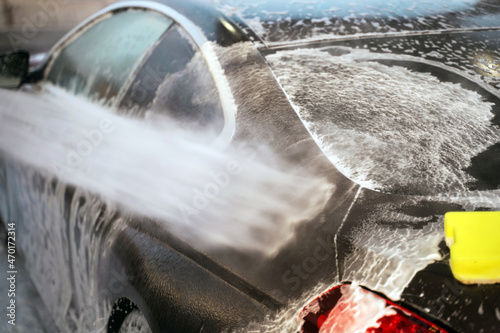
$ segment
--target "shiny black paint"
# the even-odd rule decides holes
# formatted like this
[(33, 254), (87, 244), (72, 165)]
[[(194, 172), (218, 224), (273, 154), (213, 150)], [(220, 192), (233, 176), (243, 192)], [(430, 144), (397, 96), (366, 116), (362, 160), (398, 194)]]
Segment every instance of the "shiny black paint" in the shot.
[[(147, 318), (154, 332), (214, 332), (240, 327), (252, 319), (260, 319), (298, 298), (321, 282), (341, 281), (343, 273), (343, 259), (354, 249), (350, 241), (352, 231), (372, 214), (374, 207), (386, 206), (387, 212), (392, 212), (395, 203), (401, 203), (397, 211), (416, 217), (432, 215), (432, 223), (449, 210), (462, 210), (460, 206), (362, 190), (360, 201), (350, 208), (360, 187), (342, 176), (329, 162), (312, 139), (295, 113), (261, 55), (256, 51), (242, 59), (229, 56), (222, 62), (239, 107), (238, 126), (235, 142), (246, 140), (262, 142), (262, 137), (282, 158), (326, 177), (337, 186), (326, 210), (315, 219), (298, 227), (295, 239), (271, 259), (256, 254), (227, 249), (204, 253), (191, 244), (184, 243), (155, 222), (139, 217), (132, 219), (125, 228), (120, 229), (110, 251), (101, 264), (99, 283), (104, 286), (112, 279), (111, 272), (124, 270), (130, 279), (124, 291), (108, 296), (111, 303), (124, 296), (138, 305)], [(428, 315), (436, 320), (447, 323), (460, 332), (496, 331), (498, 326), (494, 312), (498, 305), (500, 286), (458, 286), (449, 271), (446, 257), (447, 249), (443, 246), (444, 260), (429, 266), (416, 277), (403, 293), (403, 302), (422, 310), (441, 300), (444, 305)], [(208, 39), (228, 48), (240, 42), (251, 39), (242, 31), (243, 24), (233, 24), (234, 31), (227, 30), (221, 20), (232, 21), (209, 6), (185, 1), (171, 2), (167, 4), (201, 25)], [(474, 19), (485, 11), (496, 15), (498, 8), (497, 3), (483, 2), (467, 14), (456, 15), (452, 13), (444, 18), (459, 28), (466, 26), (467, 17)], [(310, 31), (295, 31), (292, 23), (274, 22), (269, 40), (296, 39), (309, 36)], [(321, 257), (326, 259), (314, 272), (298, 272), (295, 268), (318, 251), (318, 245), (323, 251)], [(457, 290), (452, 301), (443, 301), (438, 296), (447, 280)], [(342, 45), (354, 47), (364, 44), (376, 46), (382, 39), (343, 41)], [(404, 18), (397, 21), (373, 19), (404, 32)], [(394, 228), (419, 228), (427, 222), (420, 224), (395, 223)], [(477, 315), (477, 308), (485, 300), (485, 316)], [(427, 26), (414, 26), (418, 29), (438, 28), (439, 20)], [(410, 37), (424, 40), (428, 38), (449, 38), (449, 35)], [(337, 249), (331, 244), (336, 234), (340, 237)], [(33, 74), (30, 83), (41, 79), (39, 71)], [(69, 202), (75, 193), (68, 189)], [(368, 25), (360, 32), (372, 32)], [(241, 79), (252, 73), (248, 82)], [(496, 34), (494, 30), (483, 34)], [(358, 31), (347, 29), (350, 34)], [(408, 64), (394, 64), (413, 67)]]
[[(500, 30), (491, 29), (487, 31), (442, 33), (434, 35), (410, 34), (406, 36), (395, 36), (367, 37), (348, 40), (309, 43), (298, 46), (290, 45), (279, 46), (260, 50), (264, 55), (283, 50), (288, 50), (300, 47), (315, 48), (335, 46), (335, 45), (363, 49), (369, 49), (373, 52), (409, 55), (413, 56), (416, 61), (408, 61), (389, 59), (376, 61), (388, 66), (402, 66), (413, 71), (430, 73), (443, 82), (459, 83), (463, 88), (475, 91), (481, 95), (484, 101), (492, 102), (492, 111), (495, 115), (491, 125), (500, 126), (500, 100), (498, 94), (493, 94), (500, 86), (500, 78), (477, 73), (476, 58), (487, 53), (491, 62), (496, 64), (499, 60)], [(442, 241), (441, 246), (442, 260), (430, 265), (418, 273), (404, 291), (401, 299), (403, 303), (451, 331), (462, 332), (492, 332), (500, 329), (500, 322), (496, 309), (500, 308), (499, 285), (480, 286), (459, 284), (454, 278), (449, 267), (449, 250)], [(343, 272), (343, 262), (348, 255), (357, 250), (352, 244), (351, 239), (361, 222), (364, 227), (370, 224), (386, 224), (383, 217), (374, 220), (374, 212), (381, 211), (385, 214), (400, 213), (415, 217), (430, 217), (427, 221), (415, 223), (396, 223), (390, 222), (391, 228), (420, 229), (431, 223), (441, 221), (444, 214), (450, 211), (461, 211), (466, 209), (458, 204), (447, 203), (444, 197), (441, 202), (409, 195), (396, 195), (379, 193), (364, 189), (351, 211), (339, 235), (338, 255), (341, 259), (339, 263), (340, 279), (344, 279)], [(469, 185), (471, 190), (487, 190), (500, 188), (499, 174), (498, 144), (492, 146), (472, 159), (471, 165), (466, 171), (478, 180)], [(418, 61), (419, 58), (447, 65), (442, 67)], [(421, 56), (432, 52), (440, 50), (442, 57)], [(464, 57), (457, 57), (454, 51), (466, 49)], [(463, 75), (444, 69), (447, 66), (461, 71)], [(444, 51), (446, 45), (453, 45), (453, 49)], [(488, 210), (479, 206), (476, 210)], [(407, 51), (413, 48), (412, 52)]]
[[(124, 267), (136, 278), (126, 293), (116, 297), (127, 296), (139, 305), (156, 331), (167, 332), (171, 329), (197, 332), (202, 325), (218, 330), (244, 326), (249, 319), (261, 318), (293, 301), (322, 282), (342, 280), (344, 258), (354, 249), (350, 241), (351, 234), (361, 221), (366, 221), (374, 209), (386, 205), (386, 212), (394, 211), (394, 203), (401, 203), (395, 213), (403, 212), (411, 216), (419, 217), (432, 215), (433, 219), (419, 224), (395, 223), (394, 228), (422, 228), (427, 223), (438, 221), (448, 211), (463, 210), (461, 206), (363, 190), (360, 199), (347, 214), (359, 187), (343, 177), (324, 156), (310, 137), (271, 74), (262, 56), (256, 52), (241, 59), (229, 57), (222, 63), (239, 107), (237, 140), (263, 139), (282, 157), (324, 175), (337, 185), (338, 190), (332, 197), (327, 209), (314, 220), (298, 227), (296, 238), (273, 258), (266, 258), (256, 254), (227, 249), (204, 253), (156, 227), (154, 223), (132, 223), (117, 240), (110, 266)], [(443, 260), (421, 271), (403, 293), (402, 303), (417, 310), (432, 320), (458, 332), (475, 332), (497, 327), (496, 318), (492, 312), (499, 300), (490, 297), (489, 311), (486, 316), (475, 315), (485, 290), (497, 293), (498, 287), (459, 286), (468, 293), (458, 293), (454, 302), (438, 308), (432, 305), (437, 302), (444, 302), (437, 294), (436, 289), (442, 289), (443, 280), (457, 285), (451, 274), (447, 261), (448, 249), (442, 245)], [(207, 292), (217, 300), (219, 296), (230, 297), (242, 305), (233, 312), (210, 307), (193, 309), (191, 302)], [(338, 43), (345, 46), (357, 47), (407, 39), (454, 39), (455, 35), (421, 36), (417, 34), (412, 37), (360, 39)], [(312, 274), (296, 268), (316, 251), (322, 243), (326, 260)], [(442, 79), (456, 81), (457, 77), (443, 73), (434, 68), (423, 68), (416, 64), (398, 64), (415, 70), (430, 71)], [(183, 288), (177, 281), (186, 279), (200, 283), (202, 288)], [(463, 79), (462, 84), (477, 90), (488, 99), (498, 99)], [(211, 15), (182, 8), (183, 13), (191, 18)], [(216, 18), (208, 21), (215, 22), (211, 27), (205, 24), (204, 29), (211, 36), (219, 22)], [(484, 39), (477, 34), (498, 34), (493, 30), (471, 34), (473, 40)], [(225, 282), (221, 284), (204, 283), (217, 276)], [(252, 82), (240, 80), (251, 72)], [(337, 249), (331, 241), (338, 234)], [(254, 308), (253, 302), (261, 303), (263, 307)], [(277, 50), (260, 49), (263, 54)], [(318, 47), (318, 43), (301, 47)], [(224, 42), (222, 37), (221, 45), (233, 44)], [(427, 313), (425, 309), (430, 307), (433, 311)], [(347, 218), (342, 228), (341, 221)]]
[(474, 3), (465, 1), (460, 5), (460, 1), (452, 1), (441, 0), (420, 3), (412, 1), (379, 1), (345, 2), (330, 0), (315, 1), (306, 5), (298, 2), (287, 2), (269, 0), (250, 6), (244, 1), (221, 1), (226, 5), (243, 7), (242, 14), (243, 18), (249, 20), (259, 17), (263, 30), (260, 37), (267, 42), (280, 42), (299, 41), (304, 39), (313, 38), (327, 39), (332, 36), (350, 36), (354, 37), (359, 34), (381, 34), (390, 33), (395, 34), (416, 31), (427, 31), (480, 28), (488, 28), (497, 26), (500, 19), (500, 4), (494, 0), (481, 0)]

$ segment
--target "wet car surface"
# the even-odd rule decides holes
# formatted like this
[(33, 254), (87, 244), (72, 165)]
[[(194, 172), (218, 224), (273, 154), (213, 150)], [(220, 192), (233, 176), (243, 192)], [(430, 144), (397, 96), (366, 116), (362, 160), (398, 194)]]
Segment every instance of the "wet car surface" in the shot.
[[(390, 299), (450, 332), (492, 332), (500, 329), (499, 285), (462, 285), (454, 279), (449, 266), (449, 251), (443, 242), (443, 215), (449, 211), (499, 210), (499, 77), (498, 73), (500, 32), (495, 23), (500, 7), (485, 1), (461, 1), (420, 5), (402, 1), (390, 5), (375, 4), (357, 8), (323, 1), (313, 7), (272, 3), (238, 8), (231, 4), (217, 4), (224, 14), (205, 4), (154, 2), (140, 5), (123, 1), (88, 24), (97, 28), (87, 36), (82, 28), (54, 49), (51, 59), (29, 75), (25, 82), (37, 86), (49, 83), (116, 109), (124, 116), (145, 117), (146, 111), (168, 112), (181, 124), (191, 123), (200, 130), (214, 131), (216, 139), (236, 148), (247, 161), (264, 153), (257, 148), (263, 145), (288, 165), (325, 179), (314, 210), (296, 204), (303, 212), (292, 227), (279, 235), (283, 241), (269, 253), (224, 245), (205, 247), (203, 242), (155, 217), (125, 213), (93, 193), (66, 184), (57, 178), (4, 159), (3, 210), (24, 225), (18, 232), (29, 236), (22, 246), (28, 262), (34, 263), (42, 250), (55, 256), (49, 272), (41, 265), (32, 265), (36, 285), (62, 331), (74, 329), (68, 318), (92, 327), (103, 317), (109, 332), (117, 331), (126, 316), (121, 309), (140, 309), (153, 332), (187, 332), (232, 330), (278, 332), (298, 330), (297, 313), (315, 296), (342, 282), (355, 282)], [(145, 61), (126, 72), (114, 67), (106, 73), (92, 57), (74, 62), (108, 30), (133, 21), (151, 45), (130, 52), (145, 55)], [(270, 232), (256, 230), (261, 247), (275, 242)], [(160, 30), (151, 31), (141, 16), (151, 14)], [(127, 50), (129, 45), (108, 43), (104, 37), (102, 45)], [(276, 230), (288, 221), (275, 214)], [(113, 60), (113, 52), (107, 49), (102, 59)], [(199, 108), (199, 98), (212, 113)], [(48, 246), (38, 235), (51, 239)], [(151, 89), (142, 94), (145, 81)], [(96, 309), (87, 305), (96, 302)]]

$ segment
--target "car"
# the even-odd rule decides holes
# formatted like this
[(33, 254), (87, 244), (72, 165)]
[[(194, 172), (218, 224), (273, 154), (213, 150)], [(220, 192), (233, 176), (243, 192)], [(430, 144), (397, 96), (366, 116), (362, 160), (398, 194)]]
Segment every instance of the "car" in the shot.
[[(97, 192), (75, 186), (67, 161), (47, 171), (11, 158), (17, 153), (1, 145), (0, 210), (7, 231), (16, 228), (19, 249), (37, 289), (60, 331), (153, 332), (352, 332), (357, 329), (369, 332), (495, 332), (500, 330), (500, 285), (457, 280), (450, 266), (450, 251), (444, 242), (443, 219), (448, 212), (500, 210), (500, 124), (499, 75), (500, 5), (486, 1), (382, 2), (372, 1), (348, 5), (339, 1), (266, 3), (147, 0), (116, 2), (82, 23), (59, 42), (38, 67), (29, 71), (29, 54), (19, 50), (1, 56), (1, 86), (31, 94), (50, 94), (53, 86), (76, 95), (93, 105), (117, 112), (113, 119), (145, 119), (152, 113), (166, 114), (176, 126), (194, 128), (196, 133), (208, 133), (207, 146), (238, 152), (244, 162), (236, 163), (231, 159), (205, 183), (197, 184), (193, 196), (180, 196), (187, 229), (168, 222), (173, 216), (159, 208), (157, 215), (146, 209), (150, 195), (141, 201), (134, 193)], [(265, 202), (270, 207), (285, 202), (286, 219), (274, 210), (253, 215), (252, 200), (235, 201), (233, 209), (219, 209), (217, 214), (197, 217), (204, 207), (216, 205), (227, 181), (238, 178), (238, 167), (264, 162), (270, 154), (278, 169), (294, 176), (281, 183), (279, 171), (267, 173), (274, 182), (259, 188), (259, 172), (239, 190), (251, 189), (255, 202)], [(87, 136), (86, 147), (97, 146), (114, 127), (106, 120)], [(139, 203), (133, 213), (124, 205), (112, 204), (130, 196)], [(238, 225), (248, 215), (250, 220), (241, 233)], [(170, 176), (160, 172), (155, 179)]]

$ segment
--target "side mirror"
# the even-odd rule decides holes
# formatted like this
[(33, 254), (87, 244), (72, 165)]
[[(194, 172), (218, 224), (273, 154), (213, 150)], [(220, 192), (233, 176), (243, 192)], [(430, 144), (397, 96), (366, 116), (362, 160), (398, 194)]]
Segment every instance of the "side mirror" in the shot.
[(29, 52), (20, 50), (2, 54), (0, 56), (0, 88), (9, 89), (16, 89), (23, 83), (27, 76), (29, 67)]

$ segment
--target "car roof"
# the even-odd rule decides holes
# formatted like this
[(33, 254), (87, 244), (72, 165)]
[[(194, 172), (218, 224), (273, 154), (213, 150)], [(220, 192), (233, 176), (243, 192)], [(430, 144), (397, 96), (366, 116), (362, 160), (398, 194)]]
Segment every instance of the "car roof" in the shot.
[(256, 3), (251, 3), (246, 0), (218, 0), (216, 7), (227, 15), (232, 17), (239, 16), (264, 42), (286, 42), (310, 39), (322, 39), (334, 36), (350, 36), (362, 34), (378, 34), (434, 31), (443, 30), (485, 29), (500, 26), (500, 5), (493, 5), (490, 1), (478, 0), (441, 0), (418, 2), (411, 0), (370, 0), (355, 2), (348, 2), (336, 0), (298, 0), (286, 2), (278, 0), (266, 0)]
[[(227, 46), (240, 42), (249, 40), (248, 34), (242, 30), (241, 25), (234, 24), (226, 15), (215, 7), (206, 2), (193, 0), (184, 0), (180, 1), (174, 0), (148, 0), (148, 2), (153, 2), (165, 5), (176, 11), (197, 25), (203, 32), (207, 40), (216, 42), (220, 45)], [(138, 7), (146, 1), (139, 1), (121, 0), (116, 3), (137, 4)]]

